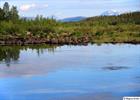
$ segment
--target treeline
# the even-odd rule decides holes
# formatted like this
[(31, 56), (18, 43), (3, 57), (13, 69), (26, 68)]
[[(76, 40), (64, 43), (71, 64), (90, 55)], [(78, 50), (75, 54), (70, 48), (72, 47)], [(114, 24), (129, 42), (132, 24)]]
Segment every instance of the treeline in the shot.
[(100, 16), (88, 18), (83, 21), (86, 22), (90, 23), (94, 22), (96, 24), (102, 24), (115, 25), (123, 23), (124, 24), (133, 23), (131, 24), (136, 24), (140, 25), (140, 12), (130, 12), (128, 13), (123, 14), (116, 16)]
[(0, 8), (0, 38), (6, 37), (9, 36), (19, 36), (23, 37), (27, 35), (26, 33), (29, 32), (31, 32), (33, 36), (34, 35), (39, 34), (37, 35), (42, 35), (42, 33), (46, 34), (44, 33), (54, 32), (54, 28), (53, 25), (54, 27), (57, 23), (56, 21), (53, 17), (51, 18), (44, 18), (43, 16), (39, 15), (36, 16), (35, 19), (21, 18), (19, 16), (18, 11), (16, 6), (9, 7), (11, 6), (7, 3), (9, 2), (5, 2), (2, 8)]
[(115, 43), (140, 43), (140, 12), (134, 12), (130, 13), (122, 14), (118, 16), (99, 16), (88, 18), (82, 21), (76, 22), (62, 22), (58, 21), (53, 18), (45, 18), (42, 16), (37, 15), (35, 19), (21, 18), (19, 17), (17, 9), (15, 6), (10, 7), (8, 3), (6, 2), (3, 6), (3, 8), (0, 8), (0, 44), (32, 44), (36, 43), (61, 44), (76, 44), (91, 43), (95, 43), (99, 42), (110, 43), (110, 42)]
[(14, 21), (19, 19), (18, 11), (16, 6), (9, 7), (11, 6), (7, 3), (9, 2), (5, 2), (5, 5), (4, 3), (3, 8), (0, 8), (0, 21), (6, 20), (7, 21), (11, 20)]

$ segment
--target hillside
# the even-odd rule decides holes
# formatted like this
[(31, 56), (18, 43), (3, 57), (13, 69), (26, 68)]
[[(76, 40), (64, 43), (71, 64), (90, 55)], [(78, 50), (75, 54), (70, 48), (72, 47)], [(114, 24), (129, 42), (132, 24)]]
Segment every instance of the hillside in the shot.
[(7, 44), (18, 44), (22, 45), (27, 44), (39, 44), (43, 43), (52, 44), (77, 44), (98, 43), (140, 43), (140, 12), (131, 12), (133, 13), (120, 14), (122, 15), (114, 16), (101, 16), (91, 17), (78, 22), (65, 22), (57, 21), (54, 19), (44, 18), (41, 16), (37, 16), (34, 20), (18, 19), (11, 19), (5, 20), (1, 18), (0, 23), (0, 44), (4, 45)]
[(73, 17), (61, 19), (60, 21), (65, 22), (76, 22), (86, 19), (86, 17), (79, 16), (77, 17)]
[(126, 13), (116, 16), (99, 16), (87, 18), (85, 21), (89, 21), (87, 22), (92, 21), (96, 22), (94, 21), (98, 22), (97, 21), (99, 22), (106, 23), (110, 24), (108, 23), (112, 22), (118, 22), (118, 24), (121, 23), (125, 23), (123, 24), (127, 23), (131, 23), (140, 24), (140, 12), (132, 12), (130, 13)]

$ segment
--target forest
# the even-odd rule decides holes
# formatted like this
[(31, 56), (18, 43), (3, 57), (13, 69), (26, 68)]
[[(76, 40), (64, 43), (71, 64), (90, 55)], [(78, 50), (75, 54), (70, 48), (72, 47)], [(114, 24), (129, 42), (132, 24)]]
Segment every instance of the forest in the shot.
[(9, 45), (16, 44), (20, 45), (31, 44), (78, 44), (99, 43), (140, 43), (140, 12), (132, 12), (126, 13), (116, 16), (98, 16), (87, 18), (81, 21), (77, 22), (62, 22), (53, 18), (46, 18), (40, 15), (37, 15), (34, 19), (22, 18), (19, 16), (18, 11), (16, 6), (10, 6), (7, 1), (0, 9), (0, 45)]

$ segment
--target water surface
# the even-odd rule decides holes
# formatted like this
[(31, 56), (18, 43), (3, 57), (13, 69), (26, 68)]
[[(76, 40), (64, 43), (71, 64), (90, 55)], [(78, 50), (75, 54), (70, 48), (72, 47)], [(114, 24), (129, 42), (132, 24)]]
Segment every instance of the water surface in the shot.
[(105, 100), (122, 100), (122, 96), (140, 96), (140, 45), (122, 44), (114, 44), (116, 45), (108, 44), (104, 44), (102, 45), (75, 46), (27, 46), (23, 47), (15, 46), (1, 46), (0, 49), (0, 100), (103, 100), (102, 97)]

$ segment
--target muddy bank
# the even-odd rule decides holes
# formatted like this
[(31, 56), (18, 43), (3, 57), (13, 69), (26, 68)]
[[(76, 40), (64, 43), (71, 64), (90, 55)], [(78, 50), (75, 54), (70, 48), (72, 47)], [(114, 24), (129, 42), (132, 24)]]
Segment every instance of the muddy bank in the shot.
[(35, 38), (12, 38), (4, 39), (0, 39), (0, 45), (13, 45), (11, 44), (19, 45), (34, 44), (88, 44), (90, 42), (88, 38), (78, 38), (80, 39), (76, 38), (50, 38), (52, 39), (45, 38), (39, 38), (33, 37)]
[(0, 39), (0, 45), (21, 45), (36, 44), (59, 44), (61, 45), (65, 44), (70, 45), (68, 44), (77, 45), (87, 45), (88, 43), (115, 43), (113, 44), (118, 43), (127, 43), (136, 44), (140, 44), (140, 41), (102, 41), (100, 42), (100, 40), (97, 41), (88, 37), (83, 37), (79, 38), (75, 37), (70, 38), (72, 37), (58, 38), (50, 38), (52, 39), (44, 38), (39, 38), (34, 37), (30, 38), (14, 38)]

